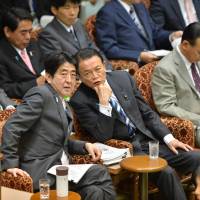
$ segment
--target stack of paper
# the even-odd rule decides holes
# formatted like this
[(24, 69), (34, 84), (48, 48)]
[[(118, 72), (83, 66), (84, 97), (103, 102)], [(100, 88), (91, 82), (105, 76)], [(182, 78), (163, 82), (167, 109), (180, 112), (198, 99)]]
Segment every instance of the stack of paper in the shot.
[(56, 175), (56, 168), (59, 166), (67, 166), (69, 170), (68, 171), (68, 179), (69, 181), (73, 181), (74, 183), (78, 183), (83, 176), (87, 171), (93, 164), (71, 164), (69, 165), (56, 165), (52, 167), (47, 171), (49, 174)]
[(109, 165), (113, 164), (118, 163), (124, 158), (128, 156), (126, 155), (130, 155), (129, 149), (127, 148), (122, 149), (116, 148), (100, 143), (95, 143), (95, 144), (102, 152), (101, 159), (103, 160), (103, 164), (105, 165)]

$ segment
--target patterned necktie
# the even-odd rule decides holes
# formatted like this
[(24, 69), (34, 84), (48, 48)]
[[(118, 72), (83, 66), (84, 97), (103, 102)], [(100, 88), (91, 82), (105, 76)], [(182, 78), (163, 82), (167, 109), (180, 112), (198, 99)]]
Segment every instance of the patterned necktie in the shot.
[(197, 18), (194, 12), (193, 13), (192, 4), (192, 0), (184, 0), (185, 9), (186, 11), (187, 17), (189, 24), (193, 22), (196, 22), (197, 20)]
[(191, 69), (192, 75), (195, 85), (195, 86), (199, 93), (200, 91), (200, 77), (198, 73), (194, 63), (191, 64)]
[(131, 139), (134, 135), (135, 136), (136, 127), (135, 126), (129, 119), (124, 111), (120, 105), (116, 100), (117, 99), (115, 99), (111, 97), (109, 102), (110, 102), (111, 105), (113, 109), (115, 109), (119, 115), (121, 119), (126, 125), (128, 129), (128, 132)]
[(34, 70), (29, 57), (26, 51), (27, 50), (21, 50), (20, 54), (22, 59), (26, 65), (33, 74), (36, 74), (35, 70)]
[(132, 19), (134, 23), (137, 27), (144, 37), (147, 37), (145, 30), (138, 18), (136, 17), (136, 13), (134, 9), (133, 5), (131, 5), (130, 8), (129, 12)]

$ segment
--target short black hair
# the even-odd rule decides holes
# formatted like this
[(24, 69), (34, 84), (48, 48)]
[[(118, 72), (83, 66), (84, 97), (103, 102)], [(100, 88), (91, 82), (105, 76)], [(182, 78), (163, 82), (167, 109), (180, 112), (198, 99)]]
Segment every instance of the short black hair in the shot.
[(8, 27), (11, 31), (15, 31), (17, 28), (20, 22), (20, 21), (25, 20), (33, 21), (33, 19), (30, 13), (27, 11), (21, 8), (19, 8), (13, 7), (13, 8), (5, 10), (2, 13), (2, 30), (4, 27)]
[(195, 22), (193, 23), (192, 23), (185, 27), (185, 29), (184, 29), (181, 42), (183, 42), (185, 40), (189, 42), (192, 46), (195, 45), (196, 40), (199, 38), (200, 38), (200, 22)]
[(52, 6), (58, 9), (60, 7), (62, 7), (67, 3), (80, 4), (81, 0), (51, 0), (51, 6)]
[(54, 52), (48, 55), (44, 61), (44, 66), (46, 73), (50, 74), (53, 77), (60, 66), (66, 62), (67, 62), (74, 65), (76, 64), (74, 58), (68, 55), (64, 52), (60, 51), (55, 51), (57, 52)]
[(76, 64), (76, 70), (79, 75), (79, 64), (81, 60), (85, 60), (90, 58), (94, 56), (96, 56), (100, 58), (103, 64), (104, 60), (102, 56), (99, 51), (93, 48), (83, 48), (85, 49), (80, 49), (76, 55), (75, 54)]

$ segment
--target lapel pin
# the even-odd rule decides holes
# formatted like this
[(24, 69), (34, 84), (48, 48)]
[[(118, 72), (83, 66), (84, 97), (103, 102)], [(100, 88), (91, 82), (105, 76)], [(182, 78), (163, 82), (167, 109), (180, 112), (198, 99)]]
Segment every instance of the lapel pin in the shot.
[(29, 52), (30, 56), (34, 56), (33, 55), (32, 51)]
[(19, 57), (17, 56), (15, 56), (15, 58), (18, 62), (19, 61)]
[(128, 96), (126, 95), (124, 95), (124, 99), (128, 100), (126, 99), (128, 99)]

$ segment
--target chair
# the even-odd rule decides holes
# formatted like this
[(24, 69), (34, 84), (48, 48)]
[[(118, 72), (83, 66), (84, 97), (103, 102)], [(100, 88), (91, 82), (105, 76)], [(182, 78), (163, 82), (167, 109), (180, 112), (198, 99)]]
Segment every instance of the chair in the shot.
[[(125, 60), (109, 60), (111, 63), (113, 67), (113, 69), (117, 70), (121, 70), (128, 69), (130, 74), (132, 75), (136, 72), (139, 67), (137, 63), (133, 61)], [(96, 19), (96, 15), (91, 15), (93, 16), (90, 16), (87, 20), (85, 24), (85, 27), (89, 35), (92, 40), (96, 45), (96, 34), (95, 25)]]
[[(185, 143), (193, 147), (195, 146), (194, 131), (193, 123), (189, 120), (185, 120), (175, 117), (160, 115), (161, 121), (166, 125), (176, 138)], [(153, 110), (157, 112), (155, 105), (153, 101), (151, 86), (151, 77), (154, 69), (157, 63), (157, 61), (155, 62), (149, 63), (145, 65), (141, 68), (137, 70), (134, 76), (137, 86), (145, 100), (150, 106)]]

